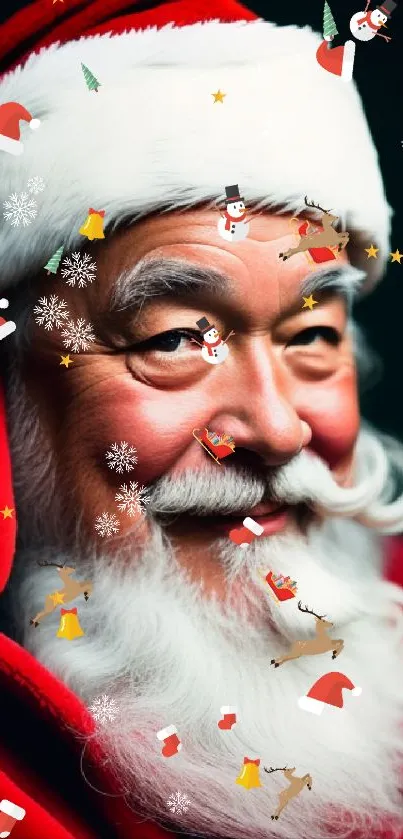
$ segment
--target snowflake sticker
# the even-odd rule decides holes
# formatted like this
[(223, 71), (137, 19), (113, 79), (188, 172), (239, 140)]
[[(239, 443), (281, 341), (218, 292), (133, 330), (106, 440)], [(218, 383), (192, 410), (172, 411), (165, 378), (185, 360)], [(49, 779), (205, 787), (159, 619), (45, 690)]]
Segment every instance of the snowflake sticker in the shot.
[(45, 188), (45, 184), (42, 178), (38, 176), (34, 176), (28, 180), (27, 187), (28, 191), (32, 194), (38, 194), (42, 192)]
[(35, 322), (40, 325), (45, 327), (46, 330), (50, 330), (55, 327), (60, 327), (64, 325), (63, 322), (69, 318), (69, 313), (67, 309), (67, 303), (63, 300), (59, 300), (58, 295), (51, 295), (49, 299), (46, 297), (39, 298), (38, 303), (33, 309), (35, 316)]
[(120, 523), (115, 514), (110, 514), (104, 511), (101, 515), (96, 518), (95, 525), (95, 529), (99, 534), (102, 537), (108, 536), (109, 537), (118, 532), (120, 527)]
[(109, 468), (114, 469), (119, 473), (126, 471), (131, 471), (138, 462), (136, 449), (128, 444), (128, 443), (124, 441), (119, 444), (114, 442), (111, 446), (110, 449), (106, 454), (106, 458)]
[(187, 796), (179, 791), (175, 792), (177, 793), (172, 793), (168, 799), (166, 803), (168, 808), (172, 813), (182, 814), (188, 812), (189, 806), (191, 803)]
[(69, 320), (61, 334), (62, 334), (63, 342), (64, 346), (74, 352), (86, 351), (90, 348), (90, 344), (95, 341), (95, 336), (93, 333), (93, 328), (91, 324), (86, 322), (82, 317), (76, 320), (78, 321)]
[(100, 722), (101, 725), (105, 725), (108, 722), (113, 722), (118, 714), (119, 710), (115, 700), (104, 693), (103, 695), (95, 699), (89, 709), (96, 721)]
[(73, 287), (77, 284), (80, 289), (86, 287), (88, 283), (92, 283), (96, 276), (96, 263), (91, 261), (91, 257), (88, 253), (81, 254), (78, 252), (72, 254), (71, 259), (67, 257), (62, 261), (62, 266), (66, 266), (61, 271), (62, 277), (66, 279), (67, 285)]
[(137, 482), (130, 482), (129, 489), (125, 483), (119, 488), (121, 492), (117, 493), (114, 500), (122, 502), (118, 506), (119, 510), (126, 511), (129, 516), (132, 517), (139, 513), (141, 514), (145, 512), (145, 506), (149, 501), (150, 499), (144, 486), (139, 487)]
[(37, 214), (37, 202), (26, 193), (24, 192), (18, 194), (13, 192), (3, 204), (5, 211), (3, 215), (6, 220), (10, 220), (12, 226), (28, 226)]

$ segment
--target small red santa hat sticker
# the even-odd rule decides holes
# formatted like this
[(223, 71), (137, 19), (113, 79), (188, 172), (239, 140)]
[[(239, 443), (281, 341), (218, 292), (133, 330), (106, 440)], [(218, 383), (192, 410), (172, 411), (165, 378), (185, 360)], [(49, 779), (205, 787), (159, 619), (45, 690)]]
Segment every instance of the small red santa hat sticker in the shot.
[(309, 691), (307, 695), (300, 697), (298, 701), (298, 706), (302, 709), (318, 715), (322, 713), (325, 704), (331, 705), (339, 708), (343, 708), (343, 700), (342, 689), (350, 690), (354, 696), (359, 696), (362, 692), (362, 687), (356, 687), (348, 677), (339, 672), (330, 672), (321, 677), (317, 680)]
[(17, 156), (23, 154), (24, 146), (20, 139), (20, 121), (27, 121), (31, 129), (36, 131), (40, 126), (40, 120), (32, 117), (30, 113), (25, 107), (18, 103), (14, 102), (10, 102), (0, 105), (0, 150), (4, 151)]
[[(0, 341), (16, 330), (16, 325), (14, 321), (8, 321), (1, 316), (0, 317)], [(8, 308), (9, 303), (6, 298), (0, 298), (0, 309)]]
[(321, 67), (332, 74), (340, 76), (343, 81), (348, 82), (352, 80), (355, 54), (355, 43), (350, 40), (346, 41), (344, 46), (340, 46), (331, 48), (326, 38), (319, 47), (316, 54), (316, 58)]

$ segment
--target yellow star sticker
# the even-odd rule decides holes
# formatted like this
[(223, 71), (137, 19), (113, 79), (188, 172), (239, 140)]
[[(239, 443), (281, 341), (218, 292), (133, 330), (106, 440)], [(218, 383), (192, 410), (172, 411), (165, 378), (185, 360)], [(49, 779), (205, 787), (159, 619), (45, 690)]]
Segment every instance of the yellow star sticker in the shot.
[(304, 303), (303, 307), (301, 308), (308, 308), (312, 310), (314, 305), (318, 303), (318, 301), (313, 300), (313, 296), (312, 294), (308, 297), (303, 297)]
[(72, 359), (70, 359), (69, 353), (68, 355), (64, 356), (60, 356), (62, 360), (61, 361), (59, 366), (65, 366), (67, 369), (70, 363), (71, 364), (75, 361)]
[(398, 262), (400, 265), (400, 261), (403, 256), (403, 254), (400, 254), (399, 250), (397, 248), (396, 252), (391, 252), (390, 255), (392, 257), (391, 262)]
[(3, 520), (5, 520), (7, 518), (13, 518), (12, 514), (14, 511), (14, 509), (12, 508), (8, 508), (7, 504), (6, 507), (2, 510), (0, 510), (0, 514), (1, 512), (3, 515)]
[(212, 103), (219, 102), (223, 103), (224, 97), (227, 95), (219, 90), (218, 88), (218, 91), (215, 93), (210, 94), (214, 97), (214, 102)]
[(55, 606), (59, 604), (64, 604), (65, 595), (61, 592), (56, 592), (50, 595), (52, 599)]
[(371, 257), (377, 258), (377, 254), (379, 250), (379, 248), (376, 248), (371, 244), (370, 248), (363, 249), (367, 252), (368, 256), (367, 258), (369, 259)]

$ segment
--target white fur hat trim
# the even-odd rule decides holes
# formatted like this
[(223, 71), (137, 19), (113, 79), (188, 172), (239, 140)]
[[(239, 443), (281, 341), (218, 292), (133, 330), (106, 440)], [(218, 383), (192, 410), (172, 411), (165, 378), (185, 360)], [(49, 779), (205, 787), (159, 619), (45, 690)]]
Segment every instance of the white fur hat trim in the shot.
[[(0, 259), (3, 288), (39, 271), (63, 240), (67, 251), (88, 244), (78, 232), (90, 208), (105, 210), (105, 230), (122, 221), (131, 221), (152, 212), (224, 199), (224, 187), (237, 182), (246, 203), (268, 208), (283, 205), (295, 215), (304, 209), (304, 196), (327, 208), (332, 208), (351, 235), (350, 258), (368, 272), (368, 287), (380, 278), (389, 250), (388, 238), (390, 217), (375, 150), (354, 83), (346, 84), (316, 63), (316, 52), (321, 38), (308, 27), (280, 26), (259, 20), (251, 22), (222, 23), (213, 21), (182, 27), (166, 26), (112, 36), (93, 36), (44, 49), (0, 81), (0, 102), (18, 101), (41, 120), (41, 131), (24, 132), (24, 152), (18, 159), (9, 154), (0, 154), (0, 201), (25, 190), (29, 177), (42, 176), (47, 188), (38, 197), (38, 215), (26, 228), (3, 222), (0, 237)], [(88, 91), (81, 68), (82, 57), (102, 84), (98, 93)], [(372, 242), (381, 249), (377, 259), (368, 260), (364, 250)], [(223, 103), (213, 101), (212, 93), (219, 87), (226, 95)]]

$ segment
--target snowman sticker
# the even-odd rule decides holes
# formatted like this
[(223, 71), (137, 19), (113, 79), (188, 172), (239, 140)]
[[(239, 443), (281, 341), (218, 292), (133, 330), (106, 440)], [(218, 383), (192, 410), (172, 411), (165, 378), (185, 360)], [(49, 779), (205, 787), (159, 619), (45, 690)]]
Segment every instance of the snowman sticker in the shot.
[(392, 0), (386, 0), (373, 11), (367, 11), (371, 1), (368, 0), (364, 11), (359, 12), (353, 15), (350, 21), (350, 30), (356, 39), (364, 42), (369, 41), (378, 36), (389, 42), (391, 38), (385, 35), (381, 34), (380, 29), (385, 26), (386, 22), (398, 4)]
[(206, 317), (203, 317), (196, 322), (199, 329), (203, 337), (203, 344), (201, 344), (195, 339), (191, 339), (201, 347), (201, 351), (202, 357), (207, 363), (215, 365), (224, 362), (230, 352), (226, 342), (234, 333), (232, 330), (224, 341), (220, 336), (214, 325), (211, 325)]
[(246, 214), (244, 200), (239, 194), (239, 186), (236, 184), (225, 187), (226, 197), (225, 201), (226, 207), (224, 214), (220, 210), (221, 216), (218, 222), (218, 232), (223, 239), (229, 242), (239, 241), (244, 239), (248, 236), (249, 230), (249, 222), (245, 221)]

